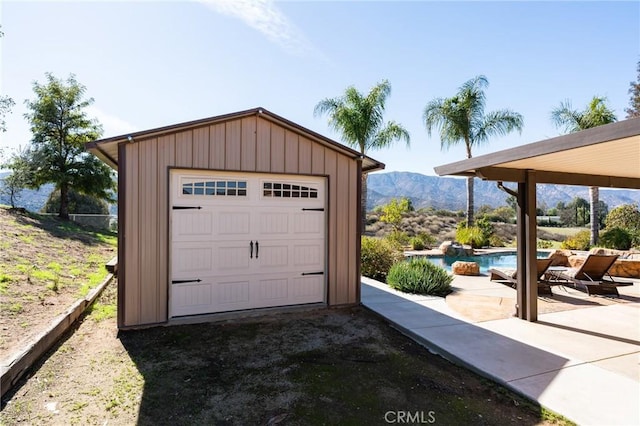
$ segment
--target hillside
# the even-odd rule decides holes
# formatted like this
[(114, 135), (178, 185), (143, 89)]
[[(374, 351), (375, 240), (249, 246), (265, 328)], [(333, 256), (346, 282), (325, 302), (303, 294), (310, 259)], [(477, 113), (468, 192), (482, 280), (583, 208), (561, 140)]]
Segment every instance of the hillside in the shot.
[(27, 213), (0, 207), (0, 285), (0, 323), (3, 329), (0, 339), (0, 358), (4, 358), (17, 349), (30, 337), (42, 331), (52, 319), (66, 310), (80, 295), (84, 295), (103, 280), (106, 275), (104, 264), (116, 255), (116, 234), (97, 232), (54, 217)]
[[(415, 208), (431, 207), (456, 211), (466, 209), (466, 180), (458, 178), (431, 176), (408, 172), (390, 172), (369, 174), (368, 185), (368, 209), (388, 203), (392, 198), (403, 197), (411, 198)], [(537, 188), (538, 206), (555, 207), (559, 201), (567, 203), (577, 196), (589, 200), (588, 187), (545, 184), (540, 184)], [(474, 191), (476, 207), (487, 205), (495, 208), (506, 204), (507, 194), (498, 189), (495, 182), (483, 181), (476, 178)], [(640, 190), (618, 190), (600, 188), (600, 199), (606, 203), (610, 209), (622, 204), (640, 204)], [(507, 186), (515, 187), (514, 183)]]

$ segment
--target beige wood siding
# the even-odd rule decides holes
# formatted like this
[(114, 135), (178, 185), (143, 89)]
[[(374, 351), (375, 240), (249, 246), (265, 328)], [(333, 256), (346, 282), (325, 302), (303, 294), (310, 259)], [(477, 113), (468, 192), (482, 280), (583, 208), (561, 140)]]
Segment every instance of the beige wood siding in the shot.
[(125, 236), (122, 257), (125, 263), (120, 279), (123, 293), (119, 327), (130, 327), (167, 322), (167, 304), (169, 289), (169, 172), (170, 168), (185, 168), (277, 173), (306, 174), (326, 176), (328, 192), (327, 279), (328, 305), (357, 304), (359, 278), (357, 274), (357, 211), (359, 203), (357, 198), (358, 170), (356, 160), (320, 144), (303, 134), (258, 116), (241, 118), (126, 144), (124, 148), (126, 160), (120, 174), (125, 186), (123, 231)]

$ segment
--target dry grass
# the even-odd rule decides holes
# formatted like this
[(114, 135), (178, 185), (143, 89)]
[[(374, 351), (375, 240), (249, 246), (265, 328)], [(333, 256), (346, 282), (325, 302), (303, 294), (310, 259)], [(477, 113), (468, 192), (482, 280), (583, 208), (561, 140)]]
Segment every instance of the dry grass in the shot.
[(0, 207), (0, 285), (0, 322), (2, 330), (0, 341), (0, 358), (5, 358), (14, 352), (32, 336), (43, 330), (53, 318), (65, 311), (76, 300), (104, 280), (107, 273), (103, 265), (115, 255), (116, 238), (114, 234), (93, 231), (56, 218)]

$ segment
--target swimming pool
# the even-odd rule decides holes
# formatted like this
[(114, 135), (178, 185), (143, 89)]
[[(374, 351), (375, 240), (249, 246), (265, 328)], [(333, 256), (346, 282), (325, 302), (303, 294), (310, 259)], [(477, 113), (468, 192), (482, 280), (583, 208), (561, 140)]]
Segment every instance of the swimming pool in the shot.
[[(433, 263), (446, 269), (450, 272), (452, 264), (457, 261), (468, 261), (478, 263), (481, 273), (487, 273), (487, 270), (491, 268), (516, 268), (517, 260), (516, 252), (505, 252), (501, 253), (482, 254), (473, 256), (462, 256), (458, 257), (444, 256), (427, 256), (427, 259)], [(537, 258), (545, 258), (550, 254), (545, 251), (537, 251)]]

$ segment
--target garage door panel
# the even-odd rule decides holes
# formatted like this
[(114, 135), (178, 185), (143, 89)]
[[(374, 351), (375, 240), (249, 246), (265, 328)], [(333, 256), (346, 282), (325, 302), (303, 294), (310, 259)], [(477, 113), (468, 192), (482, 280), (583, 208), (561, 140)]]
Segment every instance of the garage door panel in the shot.
[(196, 275), (209, 275), (214, 266), (214, 262), (213, 258), (214, 250), (212, 246), (205, 242), (189, 243), (183, 242), (173, 244), (172, 265), (172, 275), (177, 278), (192, 277)]
[(171, 315), (176, 316), (189, 315), (201, 313), (210, 312), (213, 307), (212, 282), (202, 282), (195, 284), (172, 284), (172, 310)]
[(245, 237), (250, 234), (251, 228), (250, 224), (251, 218), (251, 213), (245, 210), (225, 211), (218, 212), (217, 217), (217, 233), (222, 236), (240, 236)]
[(245, 273), (250, 268), (251, 264), (249, 242), (245, 245), (239, 246), (231, 242), (227, 244), (223, 243), (216, 244), (216, 257), (215, 262), (217, 269), (223, 273), (228, 273), (236, 271), (241, 271)]
[(324, 277), (321, 275), (312, 275), (310, 276), (304, 276), (296, 277), (291, 279), (291, 295), (293, 300), (297, 303), (311, 303), (324, 300)]
[(260, 212), (258, 214), (259, 234), (268, 236), (273, 235), (287, 235), (289, 232), (289, 212)]
[(323, 257), (324, 250), (323, 241), (318, 241), (314, 243), (298, 244), (293, 244), (293, 266), (298, 270), (310, 267), (314, 267), (323, 269), (324, 261), (324, 255)]
[(324, 212), (300, 212), (293, 215), (293, 227), (292, 232), (297, 235), (304, 234), (319, 234), (323, 233), (324, 227)]
[(215, 292), (217, 305), (228, 308), (231, 305), (239, 305), (241, 309), (249, 303), (250, 299), (250, 278), (242, 279), (235, 278), (237, 279), (226, 281), (220, 281), (217, 283)]
[(254, 291), (255, 301), (259, 303), (264, 303), (265, 305), (272, 305), (274, 301), (279, 301), (278, 305), (287, 301), (288, 297), (288, 280), (285, 276), (284, 278), (260, 279), (255, 284)]
[(289, 266), (289, 245), (286, 241), (282, 243), (274, 242), (266, 242), (259, 243), (259, 247), (258, 258), (256, 259), (259, 268), (283, 268)]
[(172, 225), (173, 231), (172, 241), (196, 241), (211, 240), (213, 236), (213, 214), (209, 211), (185, 211), (177, 210), (173, 212), (173, 221)]

